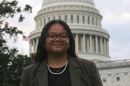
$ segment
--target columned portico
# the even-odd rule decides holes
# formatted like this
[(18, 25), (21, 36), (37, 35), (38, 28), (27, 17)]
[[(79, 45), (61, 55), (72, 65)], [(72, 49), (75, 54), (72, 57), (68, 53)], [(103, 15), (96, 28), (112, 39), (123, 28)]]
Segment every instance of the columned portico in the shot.
[(102, 43), (102, 37), (100, 37), (100, 53), (103, 54)]

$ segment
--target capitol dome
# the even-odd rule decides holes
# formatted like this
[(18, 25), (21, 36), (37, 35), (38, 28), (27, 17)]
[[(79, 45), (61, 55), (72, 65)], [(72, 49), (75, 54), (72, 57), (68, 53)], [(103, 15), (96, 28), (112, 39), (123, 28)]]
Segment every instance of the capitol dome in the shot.
[(93, 0), (43, 0), (42, 6), (35, 17), (36, 26), (34, 31), (31, 32), (29, 38), (30, 36), (31, 41), (30, 42), (30, 53), (36, 53), (38, 42), (42, 29), (46, 23), (52, 20), (59, 19), (60, 19), (66, 22), (70, 27), (72, 31), (75, 41), (75, 47), (77, 55), (82, 58), (89, 59), (95, 61), (108, 61), (110, 60), (109, 51), (109, 36), (108, 32), (104, 29), (102, 27), (101, 22), (103, 17), (102, 16), (96, 8)]
[[(95, 6), (93, 0), (43, 0), (42, 7), (44, 7), (46, 5), (51, 4), (55, 4), (59, 5), (63, 4), (67, 3), (66, 4), (72, 3), (75, 4), (73, 3), (81, 4), (79, 3), (87, 5)], [(59, 4), (60, 3), (62, 4)]]

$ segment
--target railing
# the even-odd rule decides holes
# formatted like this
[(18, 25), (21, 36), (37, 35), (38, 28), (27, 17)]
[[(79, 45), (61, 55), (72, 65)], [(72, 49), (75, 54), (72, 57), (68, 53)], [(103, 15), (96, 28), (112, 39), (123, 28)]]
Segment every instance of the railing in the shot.
[(117, 68), (126, 67), (130, 67), (130, 59), (126, 59), (122, 60), (111, 61), (97, 62), (96, 61), (96, 66), (100, 69), (105, 69), (108, 68), (106, 69), (111, 68)]

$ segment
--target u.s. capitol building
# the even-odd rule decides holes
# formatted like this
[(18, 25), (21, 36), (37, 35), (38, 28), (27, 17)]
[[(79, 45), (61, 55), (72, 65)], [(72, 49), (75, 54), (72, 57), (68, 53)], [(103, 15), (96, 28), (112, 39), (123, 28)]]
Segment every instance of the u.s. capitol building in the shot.
[(98, 10), (96, 8), (93, 0), (43, 0), (42, 6), (40, 10), (38, 12), (35, 18), (36, 25), (35, 30), (31, 32), (29, 38), (30, 36), (31, 41), (30, 42), (30, 53), (36, 53), (36, 49), (38, 44), (38, 40), (40, 36), (42, 29), (46, 23), (50, 21), (50, 20), (59, 19), (63, 20), (64, 21), (69, 25), (71, 29), (75, 40), (76, 47), (76, 52), (78, 56), (83, 58), (88, 59), (95, 61), (96, 64), (99, 70), (100, 74), (103, 84), (103, 86), (130, 86), (130, 61), (126, 60), (118, 61), (111, 61), (111, 59), (109, 55), (109, 37), (110, 37), (108, 33), (105, 29), (102, 28), (101, 22), (103, 17), (102, 16)]

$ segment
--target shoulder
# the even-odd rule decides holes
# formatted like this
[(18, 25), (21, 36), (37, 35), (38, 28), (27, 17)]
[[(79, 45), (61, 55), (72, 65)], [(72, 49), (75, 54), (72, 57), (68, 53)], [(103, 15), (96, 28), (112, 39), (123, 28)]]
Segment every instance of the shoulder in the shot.
[(29, 65), (30, 66), (25, 67), (23, 71), (22, 76), (28, 76), (31, 72), (35, 71), (36, 67), (37, 67), (38, 63), (33, 63)]
[(93, 71), (91, 70), (97, 69), (96, 65), (93, 61), (81, 58), (77, 58), (79, 65), (84, 69), (88, 70), (89, 71)]
[(92, 85), (93, 86), (103, 86), (100, 78), (99, 72), (97, 68), (95, 63), (93, 61), (85, 59), (79, 58), (77, 58), (78, 61), (80, 65), (82, 70), (84, 71), (81, 73), (86, 75), (86, 73), (89, 77), (90, 81)]
[(23, 71), (31, 71), (34, 67), (35, 69), (36, 63), (33, 63), (31, 64), (23, 69), (25, 70)]
[(91, 65), (95, 64), (93, 61), (81, 58), (77, 58), (77, 60), (81, 63), (85, 65)]

